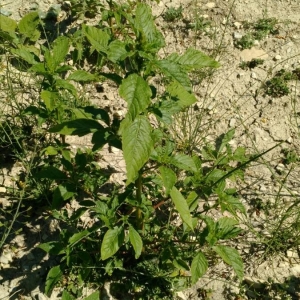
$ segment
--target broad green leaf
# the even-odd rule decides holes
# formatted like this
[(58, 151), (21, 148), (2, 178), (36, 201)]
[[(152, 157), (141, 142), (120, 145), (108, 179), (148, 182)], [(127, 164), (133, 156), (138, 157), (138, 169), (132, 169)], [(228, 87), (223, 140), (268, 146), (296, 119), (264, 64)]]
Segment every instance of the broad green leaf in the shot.
[(186, 67), (190, 70), (195, 69), (200, 69), (204, 67), (218, 68), (221, 65), (216, 61), (200, 51), (192, 48), (188, 48), (184, 54), (177, 60), (180, 64), (185, 66)]
[(153, 148), (153, 143), (151, 133), (152, 129), (148, 119), (143, 116), (138, 116), (129, 126), (124, 129), (122, 136), (122, 141), (124, 157), (126, 163), (127, 177), (127, 185), (134, 181), (138, 176), (139, 171), (147, 161), (150, 155)]
[(54, 92), (51, 92), (47, 90), (43, 90), (41, 93), (41, 97), (44, 102), (45, 105), (48, 110), (51, 111), (55, 108), (55, 103), (56, 103), (59, 96), (58, 93)]
[(135, 258), (138, 259), (141, 254), (143, 246), (143, 243), (141, 238), (138, 232), (131, 226), (129, 226), (129, 236), (130, 242), (132, 245), (135, 251)]
[(76, 233), (70, 237), (68, 243), (70, 244), (67, 246), (71, 247), (73, 246), (84, 238), (91, 234), (91, 232), (87, 230), (84, 230), (78, 233)]
[(167, 78), (170, 78), (173, 82), (174, 80), (178, 82), (189, 92), (191, 92), (191, 85), (189, 77), (187, 73), (182, 66), (178, 63), (170, 61), (166, 59), (156, 61), (155, 64)]
[(48, 147), (44, 149), (46, 154), (49, 155), (57, 155), (58, 153), (58, 152), (56, 148), (52, 146), (48, 146)]
[(166, 195), (170, 195), (169, 194), (171, 190), (175, 184), (177, 180), (176, 175), (171, 169), (164, 166), (160, 166), (159, 169), (162, 179), (165, 189)]
[(59, 265), (50, 269), (50, 270), (47, 275), (45, 286), (45, 292), (48, 297), (50, 297), (52, 291), (55, 286), (62, 278), (63, 273), (60, 265)]
[(132, 121), (141, 113), (145, 111), (151, 101), (151, 97), (152, 93), (150, 88), (147, 83), (143, 78), (136, 74), (132, 74), (123, 80), (122, 84), (120, 87), (119, 92), (120, 96), (124, 98), (128, 104), (128, 115)]
[(95, 120), (87, 119), (78, 119), (70, 121), (64, 122), (53, 127), (49, 129), (49, 132), (55, 132), (64, 135), (74, 135), (83, 136), (87, 134), (95, 132), (98, 130), (104, 130), (104, 127)]
[(69, 184), (60, 184), (60, 185), (56, 187), (53, 193), (52, 202), (52, 208), (54, 209), (58, 209), (63, 205), (64, 201), (65, 201), (71, 198), (75, 195), (76, 191), (76, 189), (73, 185)]
[(216, 169), (215, 169), (211, 171), (207, 176), (205, 180), (206, 180), (206, 182), (211, 184), (215, 183), (219, 180), (226, 175), (226, 172), (222, 170)]
[(78, 82), (88, 82), (96, 80), (97, 77), (94, 75), (90, 73), (83, 70), (75, 70), (68, 78), (68, 80), (72, 80)]
[(182, 108), (188, 107), (189, 106), (197, 102), (197, 101), (196, 97), (185, 89), (179, 82), (175, 81), (174, 81), (167, 87), (167, 91), (169, 92), (171, 96), (178, 98), (177, 104)]
[(40, 171), (36, 174), (35, 173), (35, 177), (41, 179), (41, 178), (45, 178), (55, 180), (60, 180), (67, 179), (67, 175), (64, 172), (53, 166), (43, 166)]
[(45, 67), (44, 63), (38, 63), (34, 65), (30, 68), (29, 67), (29, 71), (31, 71), (36, 73), (40, 75), (47, 75), (48, 73), (48, 72), (45, 68)]
[(213, 250), (223, 259), (225, 263), (232, 266), (235, 272), (239, 279), (240, 280), (242, 280), (244, 276), (244, 271), (243, 262), (241, 257), (239, 253), (236, 249), (226, 246), (219, 245), (213, 247)]
[(108, 44), (110, 37), (107, 33), (95, 27), (91, 26), (83, 25), (82, 28), (85, 35), (92, 46), (92, 49), (96, 49), (99, 52), (106, 52)]
[(36, 41), (39, 37), (40, 36), (40, 32), (36, 29), (40, 21), (38, 12), (31, 12), (27, 14), (26, 14), (20, 21), (18, 25), (19, 32), (27, 37), (32, 41)]
[(198, 205), (198, 196), (196, 192), (195, 191), (191, 191), (193, 192), (190, 192), (187, 198), (187, 201), (189, 208), (190, 211), (194, 211)]
[(75, 299), (68, 291), (64, 290), (62, 296), (61, 300), (74, 300)]
[(190, 214), (188, 205), (185, 199), (180, 192), (176, 187), (173, 187), (170, 193), (171, 198), (174, 203), (175, 207), (179, 213), (183, 221), (193, 230), (193, 227), (192, 218)]
[(65, 58), (68, 53), (69, 49), (69, 44), (70, 42), (68, 38), (64, 36), (60, 36), (54, 41), (53, 45), (52, 52), (54, 63), (54, 69), (56, 69), (58, 67), (60, 63), (64, 62)]
[(98, 300), (100, 299), (100, 295), (99, 291), (97, 291), (88, 296), (83, 299), (84, 300)]
[(151, 42), (155, 40), (156, 36), (156, 32), (157, 30), (154, 22), (152, 13), (151, 9), (148, 5), (143, 3), (139, 3), (137, 6), (135, 13), (135, 23), (134, 27), (139, 31), (146, 40), (147, 42)]
[(59, 255), (65, 253), (65, 246), (62, 242), (52, 241), (51, 242), (39, 244), (37, 247), (41, 249), (47, 253), (51, 254), (52, 255)]
[(17, 27), (17, 22), (14, 20), (10, 18), (0, 14), (0, 30), (7, 32), (15, 32), (15, 30)]
[(168, 125), (171, 125), (173, 121), (173, 118), (172, 118), (174, 114), (179, 112), (183, 109), (182, 108), (179, 104), (178, 101), (176, 101), (164, 99), (164, 100), (160, 102), (154, 107), (153, 112), (156, 116), (158, 120), (163, 122)]
[(58, 78), (57, 80), (56, 78), (55, 84), (57, 88), (64, 89), (68, 91), (75, 97), (77, 97), (77, 91), (73, 84), (72, 84), (66, 80)]
[(128, 52), (126, 49), (126, 44), (123, 42), (119, 40), (114, 40), (116, 41), (111, 42), (108, 47), (107, 54), (108, 59), (115, 63), (116, 63), (123, 60), (127, 57)]
[(11, 52), (16, 55), (23, 59), (30, 64), (32, 64), (33, 65), (38, 63), (35, 59), (35, 58), (34, 54), (29, 51), (26, 47), (22, 46), (17, 49), (11, 49)]
[(235, 129), (232, 129), (230, 130), (222, 136), (221, 142), (218, 148), (216, 149), (218, 153), (221, 153), (224, 148), (228, 142), (230, 142), (232, 139), (235, 133)]
[(227, 211), (231, 213), (235, 216), (237, 212), (238, 211), (239, 211), (245, 215), (246, 215), (246, 211), (244, 206), (240, 201), (239, 199), (233, 196), (225, 194), (220, 197), (220, 205), (222, 212)]
[(124, 231), (122, 227), (115, 227), (114, 229), (110, 229), (105, 233), (101, 246), (101, 260), (105, 260), (114, 255), (119, 249), (122, 245), (124, 241)]
[(172, 157), (171, 158), (170, 163), (179, 168), (188, 171), (197, 172), (198, 170), (192, 157), (189, 156), (185, 154), (179, 153)]
[(98, 108), (94, 106), (87, 106), (80, 108), (77, 109), (82, 111), (81, 112), (84, 116), (86, 118), (90, 118), (103, 121), (108, 125), (110, 125), (110, 121), (109, 114), (104, 109)]
[(241, 228), (235, 226), (239, 223), (238, 222), (236, 219), (225, 217), (218, 219), (216, 230), (217, 229), (218, 240), (219, 239), (227, 239), (232, 238), (236, 236), (242, 231)]
[(191, 266), (191, 274), (192, 284), (195, 284), (206, 272), (208, 267), (208, 263), (204, 255), (200, 250), (193, 259)]

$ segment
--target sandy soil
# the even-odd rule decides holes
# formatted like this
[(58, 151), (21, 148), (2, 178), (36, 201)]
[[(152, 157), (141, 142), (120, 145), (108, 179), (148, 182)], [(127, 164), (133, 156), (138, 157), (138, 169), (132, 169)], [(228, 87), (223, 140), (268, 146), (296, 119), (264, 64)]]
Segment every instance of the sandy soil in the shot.
[[(270, 201), (279, 193), (281, 176), (274, 180), (274, 175), (282, 166), (281, 148), (292, 149), (299, 153), (300, 138), (295, 115), (300, 111), (299, 103), (300, 91), (298, 81), (289, 82), (291, 94), (281, 97), (264, 96), (262, 92), (262, 87), (265, 81), (281, 69), (292, 70), (300, 66), (300, 20), (300, 0), (217, 0), (208, 2), (203, 0), (194, 1), (190, 0), (164, 0), (157, 4), (152, 3), (154, 14), (158, 16), (157, 21), (167, 41), (166, 52), (182, 52), (186, 46), (193, 46), (206, 53), (211, 53), (219, 44), (221, 49), (217, 58), (222, 66), (216, 73), (212, 82), (203, 82), (194, 88), (202, 110), (207, 112), (206, 120), (216, 120), (209, 129), (209, 137), (218, 136), (230, 128), (237, 128), (233, 146), (243, 145), (254, 151), (265, 151), (280, 142), (284, 144), (265, 156), (266, 164), (253, 166), (248, 170), (245, 185), (249, 187), (243, 196), (243, 202), (247, 206), (251, 193)], [(8, 271), (2, 266), (0, 273), (0, 295), (7, 295), (7, 299), (18, 290), (19, 285), (28, 284), (26, 299), (47, 299), (40, 292), (42, 283), (39, 271), (40, 258), (45, 269), (50, 263), (44, 258), (34, 256), (28, 246), (35, 247), (39, 239), (37, 234), (24, 250), (23, 255), (19, 254), (20, 263), (26, 266), (15, 272), (12, 268)], [(245, 262), (246, 282), (260, 284), (271, 277), (275, 283), (284, 283), (289, 276), (300, 279), (300, 261), (297, 252), (292, 251), (284, 256), (279, 256), (264, 262), (260, 261), (260, 253), (253, 253), (242, 243), (238, 249), (247, 258)], [(241, 299), (233, 296), (239, 290), (231, 279), (233, 274), (225, 265), (220, 264), (216, 269), (209, 272), (194, 288), (179, 295), (184, 299), (205, 299), (201, 291), (212, 289), (208, 299)], [(278, 34), (268, 36), (261, 41), (256, 41), (253, 48), (245, 50), (238, 49), (234, 45), (239, 35), (243, 35), (248, 31), (242, 25), (244, 21), (253, 22), (263, 17), (273, 17), (279, 20)], [(163, 23), (162, 14), (170, 7), (183, 6), (183, 19), (190, 21), (196, 14), (205, 21), (209, 21), (211, 25), (198, 34), (184, 30), (185, 22), (179, 21), (174, 24)], [(46, 12), (55, 0), (36, 1), (1, 1), (5, 12), (11, 12), (13, 18), (18, 19), (33, 8)], [(126, 113), (122, 100), (117, 98), (115, 89), (107, 85), (102, 93), (97, 93), (91, 88), (89, 95), (92, 102), (98, 105), (111, 106), (111, 112), (122, 116)], [(113, 174), (111, 180), (121, 182), (125, 167), (121, 152), (104, 150), (104, 165), (112, 165), (119, 173)], [(239, 63), (249, 61), (254, 58), (263, 58), (264, 64), (255, 68), (242, 70)], [(298, 169), (294, 169), (292, 178), (287, 184), (290, 192), (300, 194), (300, 186), (297, 182)], [(89, 137), (79, 139), (71, 137), (67, 140), (76, 147), (90, 144)], [(259, 227), (267, 217), (264, 213), (260, 215), (251, 214), (254, 223)], [(300, 287), (296, 288), (291, 285), (297, 298), (300, 292)], [(288, 197), (282, 196), (283, 201), (290, 201)], [(22, 246), (22, 237), (18, 237)], [(26, 268), (32, 268), (31, 274)], [(37, 284), (30, 285), (35, 280)], [(223, 274), (227, 281), (222, 279)], [(8, 260), (9, 264), (14, 258)], [(56, 299), (54, 294), (51, 299)]]

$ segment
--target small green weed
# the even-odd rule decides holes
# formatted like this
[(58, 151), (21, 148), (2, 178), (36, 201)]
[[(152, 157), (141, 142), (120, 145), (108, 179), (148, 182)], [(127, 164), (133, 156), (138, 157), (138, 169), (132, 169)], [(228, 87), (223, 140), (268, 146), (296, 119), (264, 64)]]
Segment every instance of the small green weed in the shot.
[(268, 35), (270, 34), (274, 35), (278, 34), (278, 28), (275, 26), (279, 23), (278, 22), (275, 18), (263, 18), (252, 24), (245, 22), (244, 25), (245, 30), (249, 30), (242, 38), (235, 41), (235, 46), (239, 48), (244, 49), (250, 48), (254, 45), (254, 41), (257, 40), (259, 41), (263, 39)]
[(265, 94), (274, 97), (281, 97), (289, 94), (290, 90), (288, 86), (288, 81), (292, 80), (297, 79), (297, 77), (294, 73), (286, 71), (284, 69), (280, 69), (274, 76), (274, 77), (269, 80), (265, 82), (264, 87)]
[(165, 13), (163, 15), (163, 19), (167, 22), (173, 22), (182, 18), (182, 13), (183, 9), (181, 5), (179, 8), (169, 7)]
[(263, 64), (264, 62), (264, 60), (262, 59), (252, 59), (252, 60), (248, 62), (244, 62), (240, 63), (239, 67), (244, 70), (251, 69), (252, 69), (258, 66)]

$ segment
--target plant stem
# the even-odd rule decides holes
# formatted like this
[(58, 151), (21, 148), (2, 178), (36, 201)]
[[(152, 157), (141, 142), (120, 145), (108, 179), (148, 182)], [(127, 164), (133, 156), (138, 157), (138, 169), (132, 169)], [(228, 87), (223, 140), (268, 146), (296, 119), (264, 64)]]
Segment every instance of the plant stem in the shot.
[(136, 192), (136, 198), (138, 205), (136, 209), (136, 217), (137, 229), (142, 230), (143, 230), (144, 225), (143, 222), (142, 212), (141, 208), (142, 200), (142, 177), (140, 173), (139, 175), (136, 181), (135, 180)]

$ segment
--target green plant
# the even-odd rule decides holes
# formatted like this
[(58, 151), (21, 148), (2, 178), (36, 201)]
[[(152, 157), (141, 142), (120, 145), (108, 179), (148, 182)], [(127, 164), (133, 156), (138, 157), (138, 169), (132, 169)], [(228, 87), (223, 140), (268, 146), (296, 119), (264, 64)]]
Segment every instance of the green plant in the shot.
[(252, 59), (251, 61), (245, 62), (240, 63), (239, 67), (244, 70), (249, 69), (247, 68), (252, 69), (258, 66), (258, 65), (262, 65), (264, 62), (264, 60), (260, 59)]
[(169, 7), (167, 10), (163, 15), (163, 19), (167, 22), (174, 22), (176, 20), (180, 19), (182, 16), (182, 12), (183, 10), (181, 5), (179, 8)]
[[(190, 48), (182, 55), (174, 53), (162, 59), (157, 56), (157, 51), (164, 46), (164, 39), (160, 32), (156, 29), (150, 9), (147, 5), (139, 3), (130, 14), (115, 3), (110, 3), (115, 15), (106, 14), (100, 28), (83, 24), (74, 39), (59, 36), (50, 46), (42, 46), (39, 53), (43, 60), (36, 55), (34, 48), (22, 48), (18, 43), (10, 44), (18, 50), (10, 52), (30, 65), (28, 70), (40, 79), (41, 90), (39, 103), (26, 107), (24, 114), (35, 116), (40, 124), (45, 124), (50, 133), (62, 136), (41, 151), (40, 157), (43, 162), (36, 165), (31, 171), (33, 178), (48, 189), (52, 216), (60, 221), (67, 229), (61, 231), (59, 240), (44, 243), (39, 247), (51, 254), (61, 256), (61, 264), (50, 269), (46, 282), (46, 293), (50, 294), (55, 284), (62, 280), (64, 274), (77, 275), (79, 287), (96, 277), (102, 281), (110, 280), (125, 287), (128, 292), (143, 298), (151, 291), (152, 299), (168, 297), (175, 291), (197, 281), (205, 272), (215, 253), (234, 268), (239, 279), (243, 276), (242, 261), (236, 249), (222, 245), (221, 241), (235, 237), (241, 232), (236, 217), (237, 212), (245, 212), (234, 190), (226, 188), (225, 178), (242, 176), (243, 165), (249, 160), (243, 149), (231, 150), (229, 143), (234, 133), (230, 132), (221, 137), (218, 146), (205, 149), (202, 158), (182, 152), (176, 147), (167, 127), (172, 123), (173, 115), (196, 102), (196, 98), (192, 93), (188, 72), (206, 67), (218, 67), (218, 63), (201, 52)], [(104, 109), (89, 106), (81, 107), (77, 105), (78, 101), (77, 85), (106, 78), (115, 81), (119, 88), (119, 94), (128, 103), (128, 112), (123, 120), (111, 119)], [(123, 193), (117, 187), (106, 197), (100, 194), (98, 189), (107, 181), (107, 177), (94, 163), (95, 152), (106, 144), (122, 149), (126, 164), (127, 178)], [(82, 136), (92, 132), (93, 149), (89, 152), (77, 152), (74, 157), (63, 137), (68, 134)], [(216, 220), (200, 212), (198, 208), (202, 200), (206, 201), (214, 195), (218, 196), (214, 208), (219, 207), (232, 213), (233, 218), (225, 217)], [(98, 63), (94, 73), (75, 69), (66, 63), (69, 57), (77, 57), (74, 63), (79, 63), (86, 53), (97, 56)], [(162, 77), (166, 88), (161, 94), (148, 83), (152, 76), (158, 74)], [(69, 217), (64, 203), (76, 197), (80, 207)], [(95, 220), (91, 226), (84, 225), (80, 219), (85, 212)], [(14, 26), (5, 32), (12, 37), (19, 34)], [(153, 127), (149, 119), (152, 114), (157, 120), (159, 127)], [(31, 28), (28, 22), (26, 34), (37, 31), (38, 24)], [(98, 72), (103, 65), (108, 65), (110, 73)], [(89, 198), (79, 201), (80, 191)], [(70, 44), (82, 45), (70, 52)], [(205, 162), (212, 164), (204, 170), (201, 164)], [(176, 215), (181, 216), (181, 222), (176, 223)], [(111, 27), (112, 19), (119, 20)], [(229, 167), (235, 161), (239, 166)], [(79, 56), (78, 49), (85, 49)], [(131, 274), (131, 278), (125, 279), (126, 274)], [(210, 211), (209, 207), (205, 205), (205, 211)]]
[(281, 97), (290, 93), (289, 86), (288, 88), (287, 82), (290, 80), (297, 79), (296, 75), (293, 73), (284, 70), (284, 69), (280, 69), (274, 76), (274, 77), (269, 80), (265, 82), (264, 86), (265, 94), (275, 97)]

